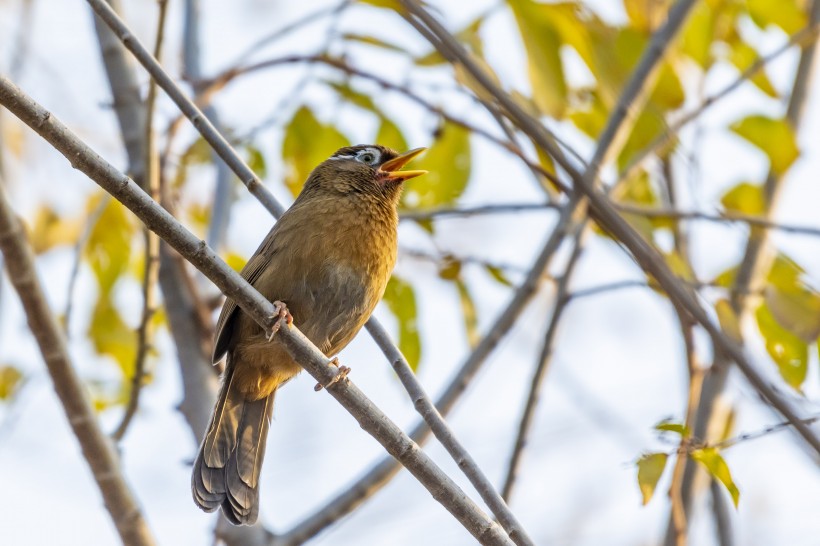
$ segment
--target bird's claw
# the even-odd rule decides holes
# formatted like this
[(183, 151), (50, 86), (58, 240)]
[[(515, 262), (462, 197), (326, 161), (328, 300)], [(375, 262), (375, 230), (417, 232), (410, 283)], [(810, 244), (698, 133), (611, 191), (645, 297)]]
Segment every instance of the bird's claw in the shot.
[(288, 325), (293, 324), (293, 318), (285, 303), (277, 300), (273, 302), (275, 309), (274, 314), (270, 317), (277, 319), (274, 323), (266, 337), (267, 341), (271, 341), (276, 333), (281, 329), (283, 321)]
[(317, 383), (313, 389), (317, 392), (328, 388), (341, 380), (345, 379), (350, 372), (352, 368), (346, 366), (340, 365), (339, 362), (338, 357), (334, 357), (327, 363), (338, 368), (338, 372), (327, 384), (323, 385), (321, 383)]

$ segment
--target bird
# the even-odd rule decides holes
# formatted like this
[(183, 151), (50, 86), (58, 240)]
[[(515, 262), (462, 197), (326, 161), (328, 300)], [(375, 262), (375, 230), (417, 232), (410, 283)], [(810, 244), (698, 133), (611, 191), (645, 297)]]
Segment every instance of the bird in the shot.
[[(425, 174), (424, 170), (400, 170), (426, 148), (417, 148), (402, 154), (383, 146), (375, 144), (342, 147), (312, 170), (295, 202), (277, 221), (242, 270), (240, 275), (276, 306), (277, 313), (295, 324), (326, 356), (335, 355), (349, 343), (365, 323), (383, 295), (397, 258), (398, 205), (404, 181)], [(236, 525), (251, 525), (257, 520), (259, 508), (259, 479), (276, 391), (303, 369), (279, 343), (229, 298), (225, 301), (217, 322), (212, 360), (216, 364), (226, 355), (226, 364), (217, 401), (192, 470), (192, 492), (195, 503), (207, 513), (221, 507), (227, 520)]]

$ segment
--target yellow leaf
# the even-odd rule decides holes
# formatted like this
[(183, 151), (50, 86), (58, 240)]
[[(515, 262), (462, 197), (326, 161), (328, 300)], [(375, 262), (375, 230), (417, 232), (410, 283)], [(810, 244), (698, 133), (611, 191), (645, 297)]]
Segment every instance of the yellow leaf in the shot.
[(111, 357), (117, 362), (125, 377), (132, 377), (134, 370), (134, 365), (136, 354), (136, 333), (124, 321), (108, 295), (101, 295), (94, 308), (88, 334), (97, 352)]
[(510, 0), (509, 4), (517, 21), (527, 54), (529, 77), (532, 89), (532, 96), (535, 103), (543, 113), (558, 119), (562, 118), (567, 105), (567, 87), (560, 55), (561, 37), (551, 20), (549, 6), (545, 4), (537, 4), (528, 0)]
[(717, 450), (713, 448), (703, 448), (705, 449), (696, 450), (691, 453), (690, 457), (704, 466), (710, 475), (724, 485), (731, 496), (735, 508), (737, 508), (740, 494), (739, 490), (733, 480), (728, 466), (723, 458)]
[(225, 261), (227, 265), (239, 273), (242, 270), (247, 262), (246, 258), (234, 252), (228, 252), (225, 257)]
[(654, 32), (659, 26), (665, 22), (668, 11), (671, 4), (671, 0), (624, 0), (624, 7), (634, 27), (648, 34)]
[(699, 2), (693, 9), (681, 33), (681, 51), (696, 62), (704, 69), (710, 68), (712, 59), (711, 47), (714, 37), (713, 29), (714, 23), (714, 17), (712, 9), (705, 2)]
[(715, 304), (715, 308), (722, 330), (731, 338), (738, 343), (742, 342), (742, 335), (737, 315), (736, 315), (730, 302), (726, 299), (720, 299)]
[(9, 365), (0, 365), (0, 400), (7, 400), (13, 396), (21, 384), (24, 375), (16, 368)]
[[(730, 60), (741, 72), (750, 68), (760, 58), (756, 50), (739, 38), (732, 44), (730, 56)], [(766, 74), (765, 67), (757, 71), (755, 75), (750, 78), (751, 82), (767, 95), (774, 98), (779, 96), (777, 91), (772, 84)]]
[[(110, 199), (90, 233), (85, 249), (84, 255), (96, 277), (100, 286), (101, 298), (109, 294), (116, 282), (127, 269), (130, 263), (131, 249), (131, 242), (137, 227), (135, 222), (123, 205), (114, 199)], [(88, 203), (89, 210), (94, 210), (102, 196), (97, 196)]]
[(729, 211), (737, 212), (748, 215), (757, 215), (762, 214), (765, 210), (765, 202), (762, 190), (760, 186), (745, 182), (738, 184), (725, 193), (721, 198), (721, 204)]
[(799, 155), (799, 151), (794, 133), (790, 125), (783, 119), (770, 118), (762, 115), (751, 115), (737, 122), (731, 126), (732, 131), (745, 139), (766, 153), (770, 160), (772, 169), (775, 173), (782, 174), (786, 172)]
[(768, 281), (764, 294), (766, 303), (772, 315), (780, 325), (803, 340), (810, 345), (820, 334), (820, 293), (804, 282), (801, 278), (804, 272), (800, 266), (783, 254), (778, 254), (767, 277)]
[(637, 461), (638, 473), (638, 482), (643, 500), (643, 505), (645, 505), (651, 500), (658, 482), (663, 473), (668, 457), (666, 453), (653, 453), (644, 455)]
[(409, 149), (407, 142), (398, 126), (388, 118), (382, 116), (376, 139), (376, 143), (393, 149), (402, 152)]
[(787, 34), (792, 35), (807, 25), (807, 20), (806, 13), (798, 4), (795, 0), (747, 0), (749, 14), (753, 21), (759, 26), (764, 29), (771, 24), (778, 26)]
[(40, 254), (56, 246), (73, 244), (79, 237), (81, 230), (81, 223), (78, 218), (72, 219), (61, 218), (53, 209), (46, 205), (40, 205), (36, 211), (29, 230), (29, 237), (35, 253)]
[(799, 392), (807, 374), (808, 368), (808, 345), (799, 337), (782, 327), (774, 317), (767, 305), (761, 305), (756, 312), (757, 323), (761, 334), (764, 339), (767, 351), (778, 367), (778, 371), (786, 383)]
[(302, 106), (295, 114), (291, 121), (285, 129), (285, 134), (282, 153), (285, 166), (285, 185), (294, 197), (298, 195), (312, 170), (322, 162), (329, 158), (338, 149), (349, 145), (348, 141), (335, 127), (320, 123), (309, 108)]

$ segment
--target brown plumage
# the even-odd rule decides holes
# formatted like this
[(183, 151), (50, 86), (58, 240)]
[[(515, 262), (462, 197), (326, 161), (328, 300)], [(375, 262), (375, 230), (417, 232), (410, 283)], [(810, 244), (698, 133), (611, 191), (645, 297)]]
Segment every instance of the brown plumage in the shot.
[[(398, 170), (424, 150), (420, 148), (402, 155), (379, 145), (362, 145), (342, 148), (313, 170), (294, 204), (273, 227), (240, 274), (268, 300), (285, 302), (297, 327), (329, 357), (344, 348), (366, 322), (382, 295), (397, 257), (397, 206), (403, 181), (425, 172)], [(218, 319), (213, 358), (215, 363), (227, 353), (227, 363), (219, 395), (210, 424), (194, 465), (192, 479), (193, 500), (208, 513), (221, 506), (226, 518), (235, 524), (252, 524), (258, 516), (259, 477), (276, 389), (302, 369), (275, 340), (268, 342), (268, 334), (228, 298)]]

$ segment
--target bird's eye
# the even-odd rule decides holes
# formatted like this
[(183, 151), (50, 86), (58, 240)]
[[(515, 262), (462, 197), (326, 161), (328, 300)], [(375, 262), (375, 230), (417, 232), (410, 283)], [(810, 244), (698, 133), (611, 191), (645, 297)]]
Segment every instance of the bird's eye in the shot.
[(376, 158), (374, 154), (369, 152), (366, 152), (359, 155), (359, 160), (367, 164), (371, 164), (375, 162)]

